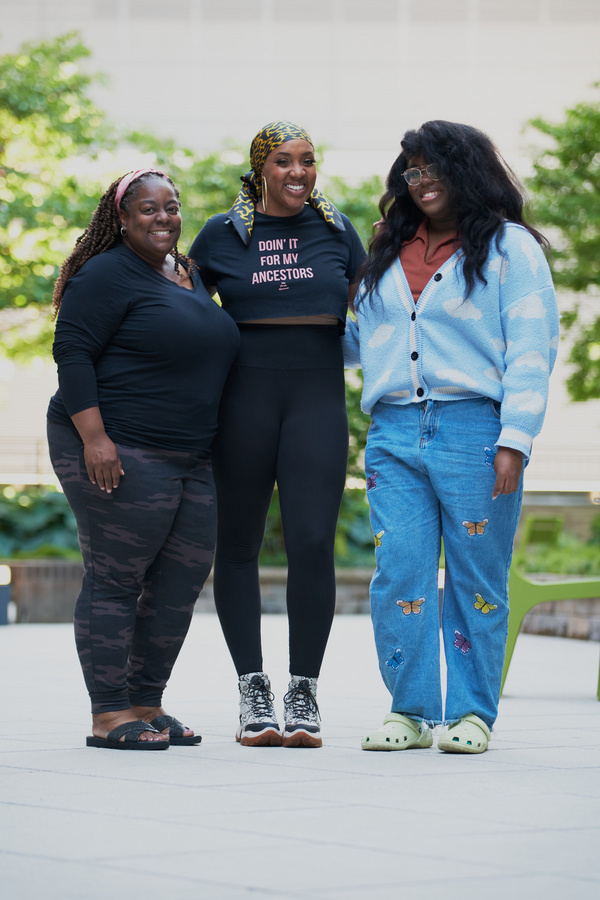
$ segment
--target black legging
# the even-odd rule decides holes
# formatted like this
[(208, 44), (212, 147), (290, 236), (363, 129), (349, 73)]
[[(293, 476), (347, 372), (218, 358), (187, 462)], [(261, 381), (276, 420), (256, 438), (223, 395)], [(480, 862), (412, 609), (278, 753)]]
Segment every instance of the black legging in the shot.
[(239, 675), (262, 670), (260, 619), (261, 609), (258, 560), (274, 485), (277, 481), (288, 564), (287, 600), (291, 674), (318, 677), (335, 609), (334, 540), (347, 467), (348, 429), (340, 339), (336, 326), (285, 325), (241, 326), (242, 344), (236, 367), (232, 370), (221, 405), (218, 437), (213, 456), (218, 502), (218, 531), (214, 581), (216, 607), (230, 652)]

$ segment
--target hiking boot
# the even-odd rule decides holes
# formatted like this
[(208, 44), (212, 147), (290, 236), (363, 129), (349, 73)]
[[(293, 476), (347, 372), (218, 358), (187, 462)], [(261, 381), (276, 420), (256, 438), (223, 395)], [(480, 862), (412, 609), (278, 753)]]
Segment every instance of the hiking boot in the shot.
[(239, 679), (240, 703), (240, 723), (236, 732), (236, 739), (242, 746), (282, 746), (282, 737), (273, 706), (274, 695), (270, 690), (270, 680), (264, 672), (243, 674)]
[(320, 734), (320, 717), (316, 699), (317, 679), (291, 675), (288, 691), (284, 697), (284, 711), (285, 725), (283, 737), (283, 747), (299, 747), (318, 748), (322, 746), (322, 740)]

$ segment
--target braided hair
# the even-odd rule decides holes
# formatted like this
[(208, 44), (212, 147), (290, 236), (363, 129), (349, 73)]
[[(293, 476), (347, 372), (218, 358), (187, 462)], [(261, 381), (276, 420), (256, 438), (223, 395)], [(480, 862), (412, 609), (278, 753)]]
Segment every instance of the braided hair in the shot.
[[(124, 175), (113, 182), (102, 196), (89, 224), (83, 233), (76, 240), (74, 249), (62, 265), (54, 287), (52, 304), (54, 309), (53, 320), (58, 314), (67, 281), (79, 271), (87, 260), (113, 247), (122, 242), (121, 223), (115, 202), (118, 187)], [(144, 181), (150, 177), (161, 177), (166, 179), (173, 188), (178, 200), (180, 194), (171, 179), (163, 173), (149, 172), (132, 181), (125, 191), (120, 202), (120, 210), (128, 211), (131, 202), (138, 194)], [(176, 245), (171, 252), (175, 262), (175, 272), (179, 274), (181, 262), (188, 270), (192, 268), (197, 269), (195, 263), (187, 256), (180, 254)]]
[(523, 219), (524, 203), (523, 190), (516, 176), (502, 158), (491, 140), (482, 132), (470, 126), (439, 120), (424, 123), (419, 129), (406, 132), (401, 142), (402, 151), (393, 164), (387, 179), (385, 192), (379, 206), (384, 223), (370, 241), (369, 256), (358, 275), (364, 279), (365, 295), (372, 296), (381, 278), (397, 257), (403, 243), (413, 238), (424, 216), (412, 199), (402, 173), (415, 157), (421, 156), (427, 164), (436, 163), (441, 170), (448, 195), (449, 204), (456, 217), (463, 258), (462, 272), (466, 285), (465, 298), (472, 292), (476, 280), (486, 283), (483, 272), (492, 240), (498, 248), (506, 221), (523, 225), (546, 250), (549, 246), (547, 240)]

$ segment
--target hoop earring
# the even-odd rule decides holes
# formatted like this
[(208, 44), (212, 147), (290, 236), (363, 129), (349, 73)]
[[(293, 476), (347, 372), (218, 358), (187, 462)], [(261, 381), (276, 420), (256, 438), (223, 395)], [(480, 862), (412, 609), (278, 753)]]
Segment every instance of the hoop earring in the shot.
[(124, 226), (121, 226), (120, 231), (121, 235), (124, 236), (127, 234), (126, 230)]
[(265, 176), (261, 176), (262, 182), (262, 189), (263, 209), (265, 214), (267, 214), (267, 183)]

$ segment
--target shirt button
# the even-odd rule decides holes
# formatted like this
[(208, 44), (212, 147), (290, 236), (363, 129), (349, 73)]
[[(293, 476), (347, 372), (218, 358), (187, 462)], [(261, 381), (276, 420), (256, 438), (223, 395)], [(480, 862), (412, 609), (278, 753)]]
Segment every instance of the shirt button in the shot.
[(414, 321), (416, 320), (416, 313), (413, 311), (411, 315), (411, 320)]
[(441, 278), (443, 277), (441, 273), (436, 273), (434, 276), (434, 281), (438, 282), (443, 279)]
[(413, 361), (417, 360), (419, 355), (418, 352), (414, 351), (411, 354), (411, 358)]
[(420, 388), (418, 388), (416, 392), (417, 396), (422, 397), (424, 394), (424, 389)]

